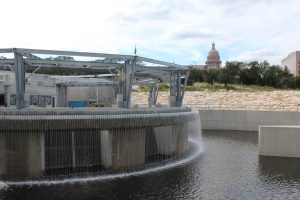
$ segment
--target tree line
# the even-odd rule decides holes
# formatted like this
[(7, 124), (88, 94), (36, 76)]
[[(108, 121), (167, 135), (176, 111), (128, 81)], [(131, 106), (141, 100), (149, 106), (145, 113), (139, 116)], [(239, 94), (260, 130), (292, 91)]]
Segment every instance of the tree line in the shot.
[(261, 62), (255, 61), (250, 62), (228, 61), (223, 68), (214, 68), (203, 70), (193, 68), (190, 73), (188, 81), (188, 85), (193, 85), (194, 82), (205, 82), (211, 85), (215, 83), (221, 83), (225, 85), (226, 88), (228, 84), (260, 85), (263, 86), (267, 86), (284, 89), (290, 88), (292, 89), (296, 88), (300, 88), (300, 77), (296, 76), (296, 77), (285, 67), (283, 68), (278, 65), (271, 65), (266, 61)]

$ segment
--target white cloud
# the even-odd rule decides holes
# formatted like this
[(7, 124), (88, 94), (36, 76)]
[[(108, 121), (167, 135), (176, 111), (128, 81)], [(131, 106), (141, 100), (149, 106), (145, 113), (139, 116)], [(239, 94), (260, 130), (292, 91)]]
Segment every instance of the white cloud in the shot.
[[(110, 53), (133, 53), (134, 44), (138, 43), (138, 53), (141, 55), (169, 61), (173, 60), (182, 64), (187, 64), (196, 59), (204, 63), (205, 57), (199, 55), (206, 55), (213, 40), (215, 41), (223, 62), (231, 58), (256, 59), (264, 58), (274, 63), (279, 63), (283, 55), (295, 50), (300, 47), (300, 27), (299, 16), (300, 2), (296, 0), (285, 1), (275, 0), (247, 0), (243, 1), (227, 0), (189, 0), (185, 1), (179, 0), (138, 0), (124, 1), (112, 0), (108, 1), (90, 0), (81, 1), (77, 0), (28, 0), (2, 1), (0, 16), (1, 21), (0, 48), (15, 47), (73, 50), (105, 52)], [(269, 50), (277, 52), (276, 55), (268, 53)]]
[(240, 54), (234, 57), (230, 58), (230, 60), (243, 61), (249, 62), (250, 61), (260, 61), (269, 60), (273, 62), (278, 62), (278, 56), (282, 55), (278, 52), (278, 51), (270, 49), (258, 49), (260, 50), (251, 51), (247, 51), (243, 52)]

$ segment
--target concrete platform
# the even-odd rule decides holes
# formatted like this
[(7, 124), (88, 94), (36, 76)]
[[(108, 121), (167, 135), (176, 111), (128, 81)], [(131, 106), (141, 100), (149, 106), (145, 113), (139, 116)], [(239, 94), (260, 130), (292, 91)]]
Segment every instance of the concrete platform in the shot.
[(141, 167), (149, 162), (156, 162), (156, 155), (158, 158), (162, 155), (171, 156), (180, 156), (188, 151), (188, 136), (196, 131), (200, 131), (200, 127), (195, 125), (200, 122), (198, 113), (192, 111), (188, 108), (127, 109), (101, 109), (57, 109), (13, 110), (6, 109), (0, 112), (0, 177), (7, 180), (41, 178), (50, 176), (74, 174), (100, 170), (117, 171), (132, 170)]
[(266, 156), (292, 157), (295, 157), (300, 158), (300, 126), (291, 126), (284, 125), (280, 126), (260, 126), (259, 129), (259, 155)]

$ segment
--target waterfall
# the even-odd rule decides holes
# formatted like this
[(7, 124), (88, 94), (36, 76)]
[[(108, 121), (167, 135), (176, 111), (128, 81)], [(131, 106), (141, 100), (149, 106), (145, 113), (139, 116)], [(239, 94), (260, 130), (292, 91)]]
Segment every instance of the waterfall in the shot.
[(179, 164), (190, 159), (191, 154), (195, 153), (195, 144), (201, 144), (201, 130), (199, 113), (186, 108), (155, 108), (151, 109), (109, 109), (81, 110), (43, 109), (17, 111), (12, 109), (0, 113), (0, 181), (8, 182), (63, 181), (70, 179), (75, 180), (85, 177), (89, 180), (130, 175), (136, 173), (145, 173), (155, 169), (163, 169), (175, 163)]

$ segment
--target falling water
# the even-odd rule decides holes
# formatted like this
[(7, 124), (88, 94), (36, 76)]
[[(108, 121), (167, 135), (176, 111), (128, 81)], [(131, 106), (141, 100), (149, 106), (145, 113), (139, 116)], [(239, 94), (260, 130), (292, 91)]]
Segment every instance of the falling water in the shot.
[(0, 180), (7, 184), (41, 184), (99, 180), (117, 178), (152, 172), (179, 165), (189, 161), (201, 152), (201, 139), (199, 114), (188, 109), (163, 109), (141, 110), (112, 110), (105, 110), (73, 111), (60, 110), (50, 111), (40, 110), (30, 111), (8, 111), (0, 114)]

